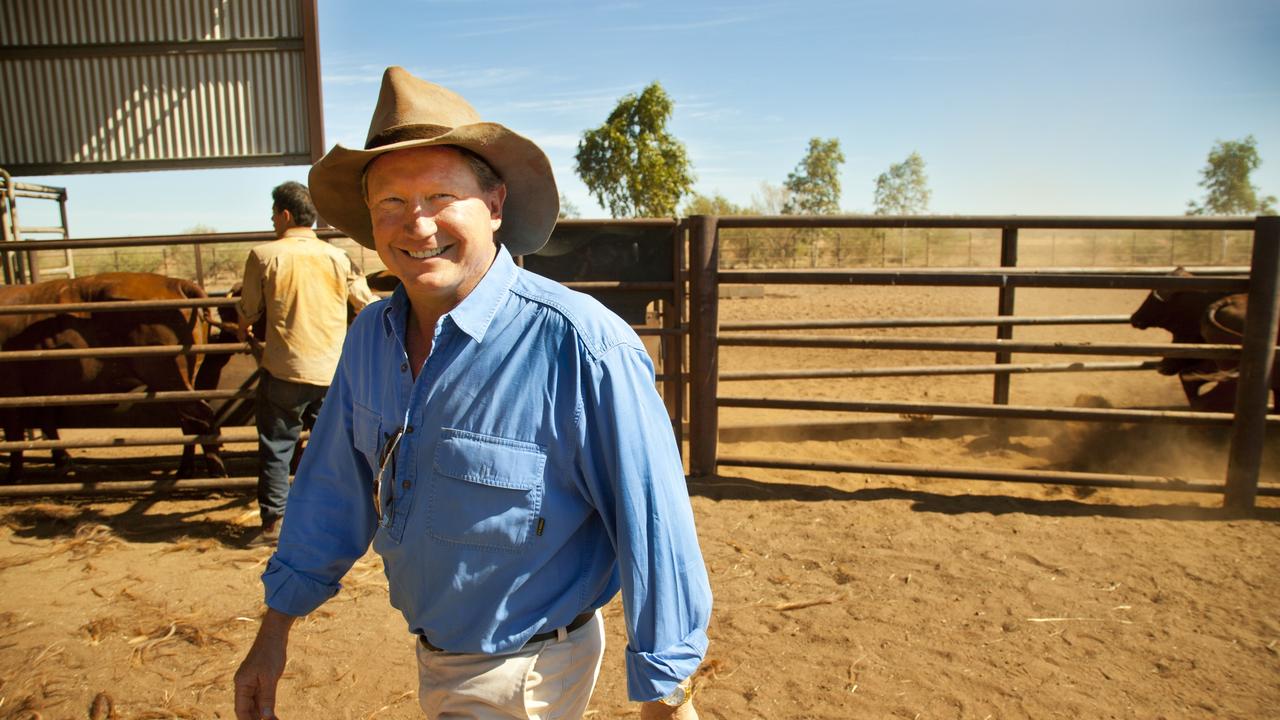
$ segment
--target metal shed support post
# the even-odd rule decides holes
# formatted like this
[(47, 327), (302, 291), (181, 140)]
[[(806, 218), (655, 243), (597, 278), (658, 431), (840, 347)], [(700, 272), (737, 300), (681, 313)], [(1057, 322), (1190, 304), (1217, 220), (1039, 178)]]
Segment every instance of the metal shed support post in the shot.
[(1224, 506), (1230, 510), (1246, 511), (1254, 508), (1265, 440), (1265, 416), (1271, 400), (1270, 383), (1274, 360), (1278, 325), (1280, 321), (1280, 216), (1258, 217), (1254, 235), (1246, 320), (1236, 401), (1236, 413), (1232, 431)]
[(690, 386), (690, 474), (694, 477), (714, 476), (716, 469), (718, 418), (717, 397), (718, 363), (717, 333), (718, 329), (718, 263), (717, 218), (713, 216), (694, 216), (689, 219), (689, 252)]

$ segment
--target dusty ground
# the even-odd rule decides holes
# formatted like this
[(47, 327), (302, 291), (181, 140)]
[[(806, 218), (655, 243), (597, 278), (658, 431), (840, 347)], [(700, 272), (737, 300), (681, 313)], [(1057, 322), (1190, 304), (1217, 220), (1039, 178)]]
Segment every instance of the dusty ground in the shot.
[[(698, 679), (697, 701), (703, 718), (1280, 718), (1280, 585), (1274, 551), (1280, 541), (1280, 503), (1268, 497), (1252, 519), (1226, 519), (1217, 496), (727, 468), (717, 478), (690, 483), (692, 500), (716, 596), (710, 655)], [(230, 718), (230, 678), (262, 612), (259, 576), (268, 551), (241, 547), (257, 515), (248, 496), (230, 495), (160, 501), (8, 502), (0, 511), (0, 718), (102, 718), (109, 700), (118, 718)], [(857, 417), (821, 432), (777, 426), (831, 420), (803, 413), (725, 410), (723, 454), (950, 465), (1087, 469), (1221, 479), (1223, 434), (1090, 426), (1022, 426), (1005, 435), (941, 420)], [(279, 710), (287, 718), (417, 718), (411, 640), (387, 600), (380, 562), (370, 555), (348, 576), (346, 590), (297, 628)], [(995, 305), (992, 291), (782, 288), (764, 299), (725, 301), (721, 319), (879, 315), (987, 315)], [(722, 383), (721, 395), (980, 402), (991, 397), (988, 376), (946, 378)], [(1015, 377), (1013, 403), (1035, 405), (1176, 406), (1181, 395), (1173, 381), (1144, 372)], [(985, 358), (922, 353), (726, 350), (723, 370), (986, 362)], [(1127, 313), (1139, 293), (1019, 293), (1020, 314)], [(620, 606), (607, 607), (610, 647), (590, 717), (635, 717), (622, 682)], [(1018, 338), (1164, 340), (1120, 326), (1101, 326), (1088, 330), (1018, 329)], [(114, 472), (119, 452), (78, 455), (81, 475)], [(233, 457), (232, 474), (252, 474), (252, 460)], [(941, 336), (955, 331), (898, 330), (879, 334)], [(1270, 457), (1266, 481), (1276, 482), (1277, 461)], [(866, 422), (892, 422), (893, 433)]]

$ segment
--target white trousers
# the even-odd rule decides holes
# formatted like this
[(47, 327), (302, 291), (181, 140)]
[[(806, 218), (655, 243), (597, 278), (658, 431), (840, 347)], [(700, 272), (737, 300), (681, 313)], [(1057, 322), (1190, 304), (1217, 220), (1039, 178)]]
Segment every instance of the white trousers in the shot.
[(598, 677), (605, 644), (602, 620), (598, 609), (591, 620), (563, 638), (528, 644), (517, 652), (501, 655), (438, 652), (430, 650), (415, 640), (419, 671), (419, 702), (427, 717), (433, 720), (575, 720), (583, 716)]

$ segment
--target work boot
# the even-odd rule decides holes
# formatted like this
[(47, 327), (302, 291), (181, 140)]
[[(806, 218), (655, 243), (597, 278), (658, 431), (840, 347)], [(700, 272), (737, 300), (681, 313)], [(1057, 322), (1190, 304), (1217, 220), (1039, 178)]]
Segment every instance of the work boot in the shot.
[(279, 538), (280, 528), (280, 522), (278, 518), (264, 523), (258, 532), (252, 536), (246, 544), (246, 547), (275, 547)]

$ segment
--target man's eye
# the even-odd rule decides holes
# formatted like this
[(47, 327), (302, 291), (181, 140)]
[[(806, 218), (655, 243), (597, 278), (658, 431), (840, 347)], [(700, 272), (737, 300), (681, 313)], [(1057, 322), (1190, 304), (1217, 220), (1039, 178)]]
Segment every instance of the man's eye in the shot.
[(404, 203), (402, 199), (393, 197), (391, 198), (384, 198), (378, 201), (379, 208), (386, 210), (396, 210), (403, 206)]

